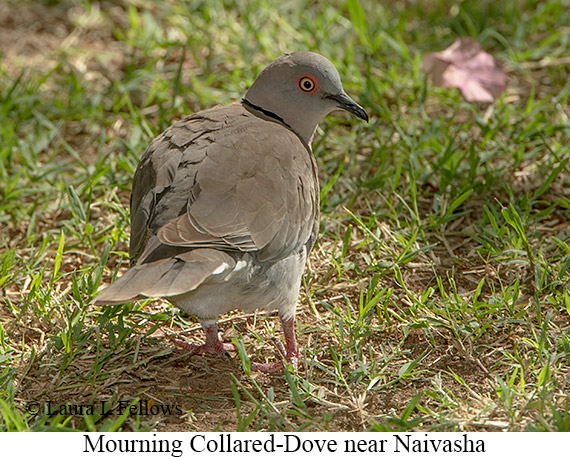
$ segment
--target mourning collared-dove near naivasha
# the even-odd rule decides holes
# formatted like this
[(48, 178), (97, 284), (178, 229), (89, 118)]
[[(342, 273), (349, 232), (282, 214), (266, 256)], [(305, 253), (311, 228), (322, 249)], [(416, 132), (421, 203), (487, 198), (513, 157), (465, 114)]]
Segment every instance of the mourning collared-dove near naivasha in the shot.
[[(206, 334), (206, 343), (200, 346), (181, 342), (177, 344), (193, 351), (225, 354), (236, 347), (219, 340), (217, 317), (232, 310), (279, 310), (287, 348), (278, 345), (285, 358), (297, 370), (299, 354), (295, 333), (295, 309), (306, 259), (315, 242), (319, 226), (319, 183), (311, 143), (318, 123), (333, 110), (344, 109), (367, 121), (367, 112), (344, 92), (338, 72), (331, 62), (321, 55), (310, 52), (293, 52), (277, 59), (261, 72), (240, 104), (212, 108), (184, 118), (156, 137), (143, 155), (134, 176), (131, 205), (130, 269), (97, 296), (95, 304), (119, 304), (147, 297), (164, 297), (176, 306), (198, 318)], [(277, 371), (283, 367), (283, 360), (272, 363), (252, 363), (252, 368), (263, 371)]]

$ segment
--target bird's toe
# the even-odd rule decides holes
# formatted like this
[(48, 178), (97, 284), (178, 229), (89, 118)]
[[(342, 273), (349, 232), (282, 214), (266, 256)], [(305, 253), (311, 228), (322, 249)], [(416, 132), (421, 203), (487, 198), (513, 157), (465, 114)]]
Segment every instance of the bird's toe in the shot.
[(199, 345), (188, 343), (184, 341), (179, 340), (175, 340), (174, 345), (179, 348), (190, 352), (192, 355), (197, 354), (201, 354), (210, 353), (222, 355), (231, 358), (230, 352), (235, 352), (236, 348), (234, 344), (230, 343), (223, 343), (219, 341), (215, 344), (211, 344), (207, 342), (205, 344)]

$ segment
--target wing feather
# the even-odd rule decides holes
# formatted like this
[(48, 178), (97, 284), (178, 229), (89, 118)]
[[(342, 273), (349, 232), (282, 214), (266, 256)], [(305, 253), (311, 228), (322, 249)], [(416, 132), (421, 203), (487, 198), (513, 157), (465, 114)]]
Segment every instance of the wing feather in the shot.
[(156, 250), (156, 243), (147, 243), (154, 235), (164, 245), (190, 248), (213, 248), (230, 251), (257, 252), (262, 260), (279, 260), (299, 251), (307, 242), (314, 242), (315, 221), (318, 217), (318, 185), (312, 153), (293, 132), (281, 124), (256, 117), (238, 104), (206, 111), (182, 120), (166, 131), (151, 144), (141, 160), (133, 181), (131, 254), (134, 260), (151, 258), (157, 260), (147, 249)]

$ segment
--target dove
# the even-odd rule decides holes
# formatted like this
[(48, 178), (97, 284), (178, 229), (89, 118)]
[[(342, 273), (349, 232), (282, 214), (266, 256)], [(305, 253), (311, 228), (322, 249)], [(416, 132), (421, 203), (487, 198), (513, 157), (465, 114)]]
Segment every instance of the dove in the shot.
[(311, 146), (318, 123), (333, 110), (344, 110), (368, 122), (367, 111), (345, 93), (336, 67), (326, 58), (313, 52), (299, 51), (281, 56), (260, 72), (240, 103), (214, 107), (188, 116), (173, 124), (154, 139), (142, 156), (134, 175), (130, 205), (131, 215), (130, 268), (95, 298), (94, 303), (111, 305), (131, 302), (139, 299), (161, 297), (198, 319), (205, 332), (205, 343), (201, 345), (178, 341), (177, 345), (194, 353), (214, 353), (226, 355), (236, 347), (220, 340), (217, 317), (236, 309), (248, 312), (257, 310), (278, 311), (286, 344), (276, 343), (281, 355), (275, 362), (251, 364), (252, 369), (267, 372), (281, 371), (287, 361), (296, 371), (301, 356), (296, 336), (295, 315), (301, 281), (307, 258), (317, 238), (319, 227), (319, 184), (317, 167)]

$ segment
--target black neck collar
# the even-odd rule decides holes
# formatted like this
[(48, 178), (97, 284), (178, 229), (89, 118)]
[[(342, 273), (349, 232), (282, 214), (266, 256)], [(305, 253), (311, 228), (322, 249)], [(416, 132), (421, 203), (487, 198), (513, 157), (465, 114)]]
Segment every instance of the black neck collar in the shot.
[(292, 130), (291, 126), (286, 123), (281, 117), (274, 113), (261, 107), (254, 104), (247, 100), (248, 99), (242, 98), (242, 102), (245, 106), (253, 109), (258, 111), (262, 113), (266, 116), (275, 120), (276, 120), (284, 125), (288, 128)]

